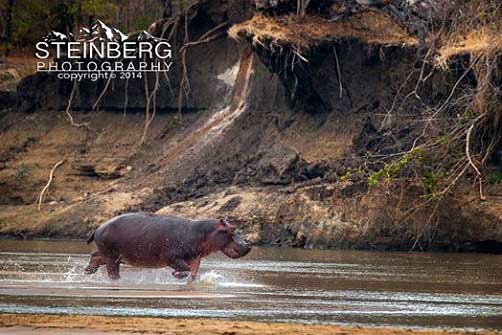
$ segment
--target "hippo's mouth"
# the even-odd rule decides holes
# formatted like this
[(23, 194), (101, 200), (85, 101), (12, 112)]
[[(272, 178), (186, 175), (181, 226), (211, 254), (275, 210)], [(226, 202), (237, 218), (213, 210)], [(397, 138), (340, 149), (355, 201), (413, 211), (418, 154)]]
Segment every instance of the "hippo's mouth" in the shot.
[(232, 235), (232, 240), (222, 251), (225, 255), (231, 258), (238, 258), (243, 257), (249, 253), (251, 249), (251, 246), (240, 238), (240, 236), (236, 234)]

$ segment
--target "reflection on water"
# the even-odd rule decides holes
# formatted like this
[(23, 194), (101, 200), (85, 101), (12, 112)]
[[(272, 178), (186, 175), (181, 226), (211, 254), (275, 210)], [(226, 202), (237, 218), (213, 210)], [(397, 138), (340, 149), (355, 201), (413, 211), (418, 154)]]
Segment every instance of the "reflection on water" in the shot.
[(139, 269), (121, 266), (122, 279), (116, 283), (108, 280), (104, 268), (90, 277), (82, 274), (92, 247), (81, 242), (65, 241), (34, 241), (30, 242), (0, 241), (0, 312), (123, 315), (173, 317), (214, 317), (246, 320), (406, 326), (472, 328), (500, 328), (502, 324), (502, 256), (487, 255), (403, 253), (256, 248), (244, 259), (233, 260), (218, 254), (203, 261), (199, 281), (191, 286), (173, 278), (170, 270)]

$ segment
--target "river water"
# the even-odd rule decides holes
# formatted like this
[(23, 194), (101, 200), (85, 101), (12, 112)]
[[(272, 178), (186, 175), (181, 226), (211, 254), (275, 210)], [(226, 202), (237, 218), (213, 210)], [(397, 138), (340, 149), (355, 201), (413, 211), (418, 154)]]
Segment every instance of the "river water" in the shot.
[(121, 281), (112, 282), (107, 279), (104, 267), (91, 277), (82, 273), (92, 247), (82, 242), (66, 241), (0, 241), (0, 313), (35, 313), (174, 317), (212, 317), (229, 319), (354, 325), (494, 329), (502, 329), (502, 256), (474, 254), (393, 253), (387, 252), (331, 251), (267, 248), (255, 248), (246, 258), (234, 260), (217, 254), (202, 261), (199, 281), (191, 286), (170, 276), (170, 270), (139, 269), (121, 266)]

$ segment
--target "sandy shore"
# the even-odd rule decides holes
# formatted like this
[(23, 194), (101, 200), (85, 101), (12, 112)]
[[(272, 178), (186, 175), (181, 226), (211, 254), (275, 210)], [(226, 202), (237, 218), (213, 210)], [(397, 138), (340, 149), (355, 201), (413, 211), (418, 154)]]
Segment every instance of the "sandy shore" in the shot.
[(190, 335), (194, 334), (215, 335), (296, 335), (300, 334), (309, 335), (401, 335), (408, 334), (429, 335), (462, 334), (502, 334), (496, 331), (464, 331), (423, 330), (396, 328), (373, 328), (294, 324), (282, 323), (268, 323), (204, 319), (173, 319), (126, 317), (83, 316), (31, 315), (23, 314), (1, 314), (0, 319), (0, 334), (24, 335), (29, 334), (47, 335), (52, 334), (71, 334), (90, 335), (128, 333), (153, 334), (177, 334)]

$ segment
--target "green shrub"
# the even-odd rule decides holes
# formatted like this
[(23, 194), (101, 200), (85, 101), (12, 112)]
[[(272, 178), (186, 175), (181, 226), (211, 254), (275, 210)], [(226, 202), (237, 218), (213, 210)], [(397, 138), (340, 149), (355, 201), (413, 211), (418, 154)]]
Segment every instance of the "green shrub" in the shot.
[(488, 183), (493, 185), (498, 184), (502, 184), (502, 171), (492, 171), (487, 175), (487, 179)]

